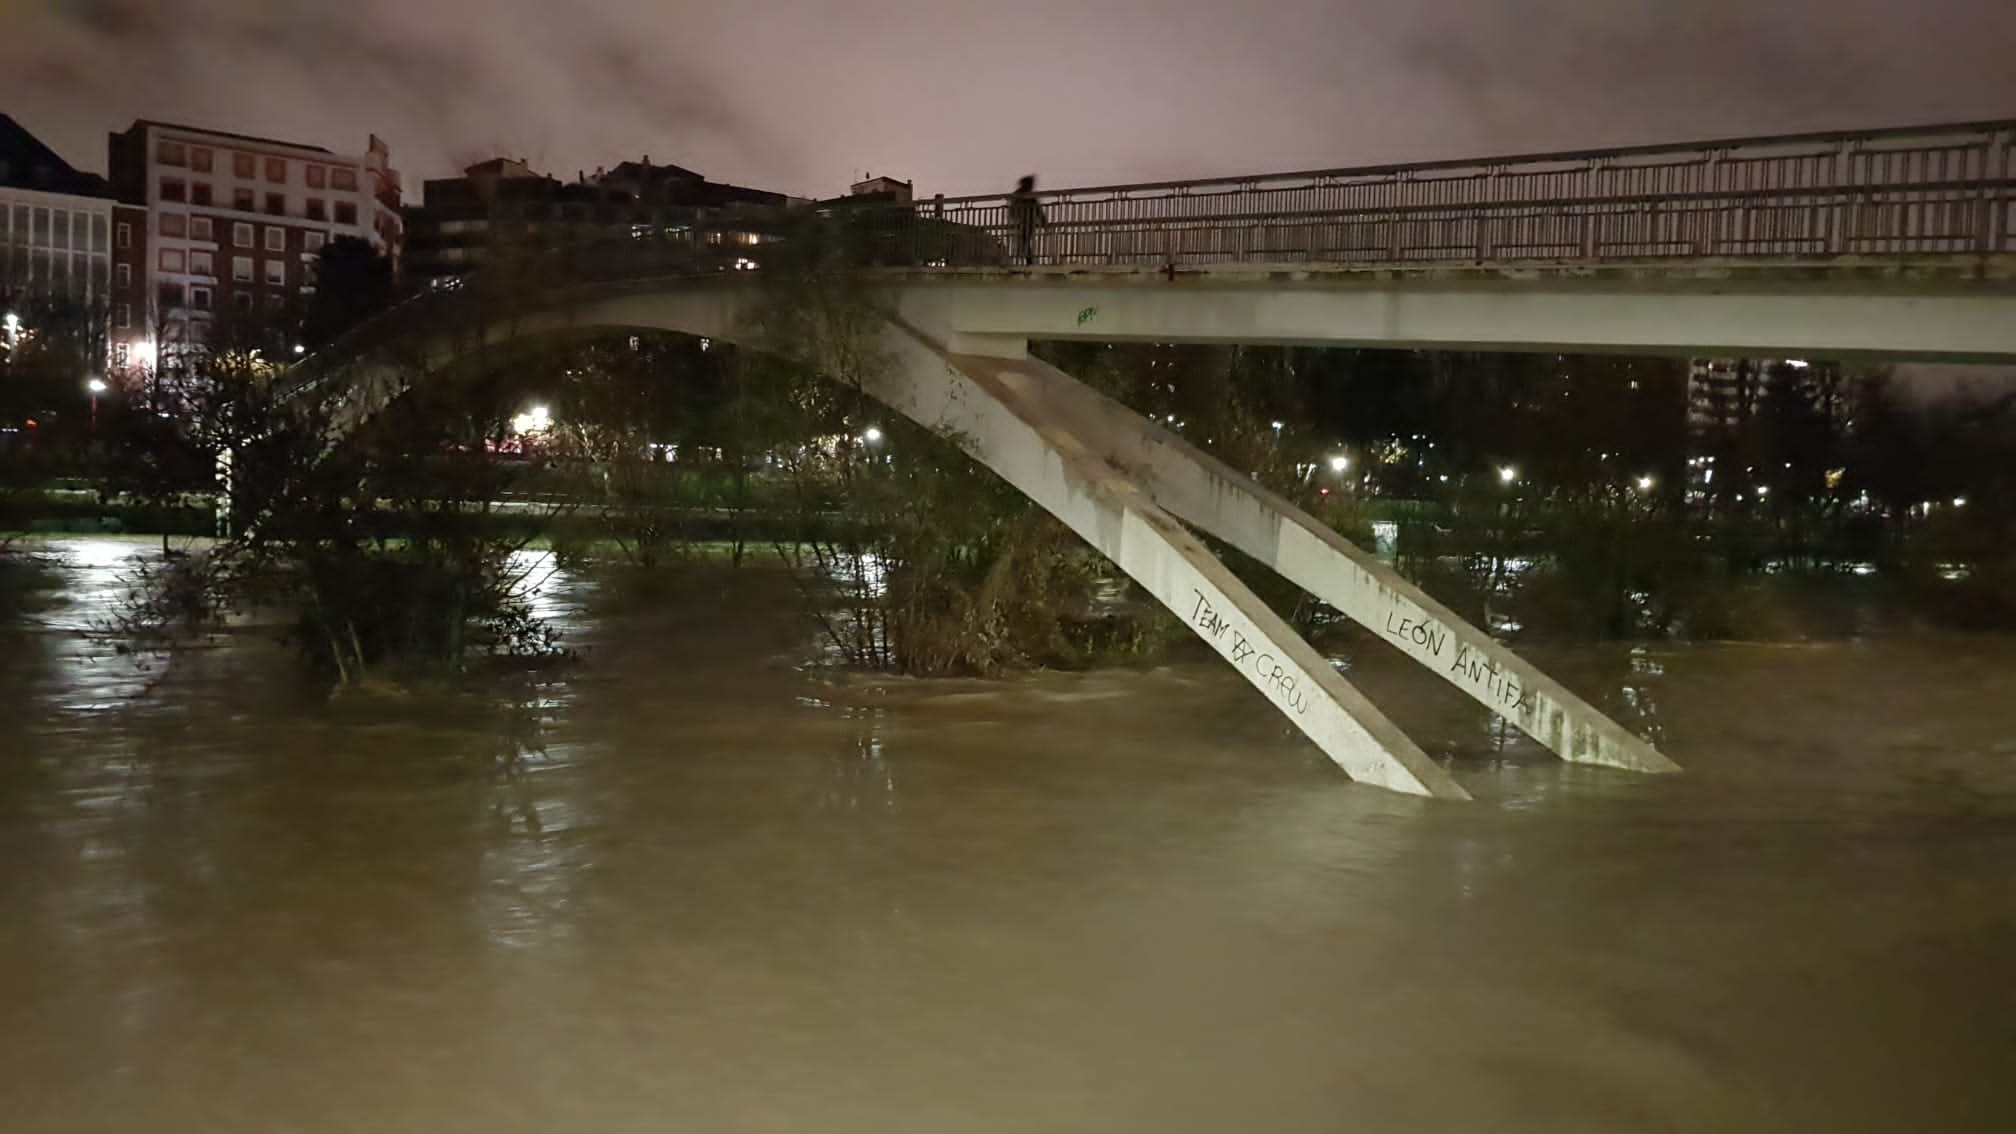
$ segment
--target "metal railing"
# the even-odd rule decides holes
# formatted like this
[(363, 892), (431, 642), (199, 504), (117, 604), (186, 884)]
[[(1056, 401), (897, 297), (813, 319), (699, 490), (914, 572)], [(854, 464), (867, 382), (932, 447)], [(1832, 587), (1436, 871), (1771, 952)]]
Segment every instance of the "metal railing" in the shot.
[[(2007, 253), (2016, 248), (2016, 120), (1847, 133), (1736, 139), (1697, 143), (1063, 190), (1036, 194), (1044, 216), (1033, 237), (1030, 260), (1041, 265), (1199, 265), (1243, 261), (1377, 264), (1770, 257), (1783, 258)], [(933, 199), (916, 205), (920, 218), (984, 231), (1019, 263), (1023, 259), (1014, 203), (1009, 195)]]

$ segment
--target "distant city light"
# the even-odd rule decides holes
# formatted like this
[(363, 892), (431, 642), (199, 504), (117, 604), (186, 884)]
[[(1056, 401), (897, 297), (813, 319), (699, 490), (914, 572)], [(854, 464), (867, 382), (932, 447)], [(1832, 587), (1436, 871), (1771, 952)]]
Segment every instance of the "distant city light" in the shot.
[(1498, 471), (1498, 475), (1501, 482), (1508, 485), (1514, 482), (1517, 478), (1517, 470), (1512, 466), (1501, 466)]
[(1770, 487), (1767, 485), (1762, 486), (1758, 486), (1755, 493), (1761, 498), (1769, 495)]
[(1349, 468), (1349, 457), (1339, 454), (1330, 457), (1328, 463), (1332, 473), (1342, 473)]
[(1785, 365), (1796, 370), (1802, 370), (1808, 368), (1810, 364), (1807, 360), (1799, 359), (1785, 359)]
[(306, 349), (304, 344), (296, 344), (293, 349), (294, 354), (299, 355), (305, 354)]

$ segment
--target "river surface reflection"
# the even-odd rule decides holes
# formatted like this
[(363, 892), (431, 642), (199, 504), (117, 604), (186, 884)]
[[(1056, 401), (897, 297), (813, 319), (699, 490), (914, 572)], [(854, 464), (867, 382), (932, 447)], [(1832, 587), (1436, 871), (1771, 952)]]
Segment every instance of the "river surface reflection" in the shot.
[(151, 669), (74, 633), (99, 618), (133, 544), (62, 541), (68, 602), (0, 635), (0, 1129), (41, 1132), (658, 1131), (2009, 1131), (2016, 1128), (2016, 647), (2008, 638), (1909, 636), (1805, 646), (1536, 650), (1538, 662), (1659, 741), (1689, 772), (1661, 779), (1561, 766), (1380, 648), (1355, 649), (1352, 676), (1481, 797), (1471, 805), (1430, 803), (1352, 786), (1219, 664), (983, 683), (845, 679), (816, 668), (786, 580), (764, 571), (702, 575), (652, 599), (560, 576), (543, 597), (587, 659), (493, 697), (328, 702), (298, 680), (278, 646), (243, 640)]

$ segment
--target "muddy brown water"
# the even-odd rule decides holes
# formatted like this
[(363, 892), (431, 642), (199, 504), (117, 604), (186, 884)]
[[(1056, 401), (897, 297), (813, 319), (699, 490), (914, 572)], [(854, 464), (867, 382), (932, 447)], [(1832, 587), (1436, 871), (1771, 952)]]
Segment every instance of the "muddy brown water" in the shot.
[(707, 575), (649, 601), (588, 579), (556, 577), (542, 599), (587, 660), (481, 697), (323, 701), (300, 683), (283, 653), (255, 639), (147, 670), (73, 632), (98, 617), (134, 544), (59, 541), (66, 600), (0, 639), (0, 1130), (32, 1132), (1003, 1131), (2016, 1131), (2016, 641), (1909, 634), (1805, 646), (1542, 650), (1537, 660), (1659, 741), (1689, 771), (1660, 779), (1569, 767), (1497, 734), (1479, 712), (1379, 648), (1352, 649), (1350, 672), (1480, 798), (1472, 804), (1431, 803), (1352, 786), (1220, 664), (968, 683), (839, 678), (816, 666), (785, 581), (761, 570)]

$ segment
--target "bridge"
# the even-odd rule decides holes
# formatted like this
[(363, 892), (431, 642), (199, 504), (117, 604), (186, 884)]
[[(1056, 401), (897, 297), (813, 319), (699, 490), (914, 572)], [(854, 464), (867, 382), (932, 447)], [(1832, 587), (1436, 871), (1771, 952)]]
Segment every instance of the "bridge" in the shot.
[(1266, 564), (1569, 761), (1668, 772), (1672, 761), (1321, 523), (1194, 446), (1027, 354), (1032, 338), (1612, 351), (1785, 353), (1829, 357), (2016, 360), (2016, 120), (1044, 192), (1041, 220), (1025, 246), (1017, 201), (996, 195), (787, 213), (696, 214), (688, 224), (540, 255), (513, 282), (503, 270), (402, 305), (296, 369), (295, 388), (338, 391), (346, 422), (379, 412), (418, 376), (507, 340), (601, 329), (654, 329), (766, 345), (748, 317), (785, 261), (843, 264), (848, 286), (871, 294), (881, 365), (848, 376), (898, 413), (958, 437), (968, 452), (1072, 528), (1166, 606), (1353, 778), (1397, 790), (1460, 799), (1464, 789), (1231, 573), (1198, 538), (1209, 534)]

